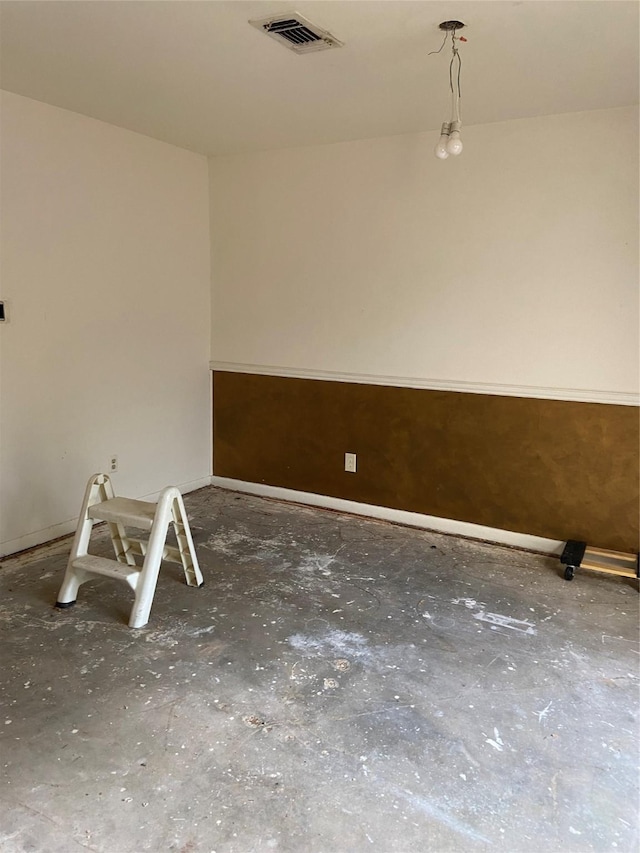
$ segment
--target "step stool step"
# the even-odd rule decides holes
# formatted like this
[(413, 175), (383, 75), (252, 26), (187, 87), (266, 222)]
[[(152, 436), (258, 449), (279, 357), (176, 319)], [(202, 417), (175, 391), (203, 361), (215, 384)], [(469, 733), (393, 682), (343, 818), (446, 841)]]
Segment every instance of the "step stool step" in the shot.
[(119, 497), (108, 500), (88, 507), (88, 514), (90, 518), (114, 523), (118, 523), (150, 531), (154, 519), (157, 507), (155, 503)]
[(104, 558), (92, 555), (85, 555), (75, 558), (72, 562), (73, 567), (86, 571), (92, 574), (124, 580), (134, 587), (140, 575), (140, 567), (120, 563), (114, 560)]

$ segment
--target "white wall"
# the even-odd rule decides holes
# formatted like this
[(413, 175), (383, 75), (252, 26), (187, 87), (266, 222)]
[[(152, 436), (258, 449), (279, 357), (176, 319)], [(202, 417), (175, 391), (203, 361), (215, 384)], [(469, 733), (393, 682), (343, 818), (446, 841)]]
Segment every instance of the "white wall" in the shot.
[(1, 364), (0, 466), (1, 512), (0, 553), (9, 553), (72, 530), (87, 479), (94, 471), (104, 471), (112, 453), (118, 454), (120, 471), (113, 476), (117, 491), (136, 498), (153, 493), (170, 483), (187, 488), (203, 484), (210, 475), (209, 313), (210, 309), (207, 159), (113, 126), (9, 93), (3, 93), (1, 122), (2, 160), (2, 298), (8, 302), (9, 322), (0, 328)]
[(408, 384), (450, 387), (613, 402), (633, 402), (638, 390), (638, 109), (624, 108), (516, 121), (465, 128), (463, 156), (440, 162), (432, 155), (435, 134), (410, 135), (210, 160), (213, 294), (213, 366), (242, 370), (275, 366), (293, 374), (409, 378)]

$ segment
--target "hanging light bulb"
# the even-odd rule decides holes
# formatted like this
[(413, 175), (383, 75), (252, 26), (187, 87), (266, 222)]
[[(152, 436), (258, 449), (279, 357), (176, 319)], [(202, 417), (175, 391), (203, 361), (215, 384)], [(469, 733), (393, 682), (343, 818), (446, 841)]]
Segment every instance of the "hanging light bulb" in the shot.
[(461, 135), (462, 122), (460, 116), (460, 90), (461, 58), (455, 41), (466, 39), (456, 37), (456, 31), (465, 25), (459, 21), (445, 21), (438, 26), (445, 32), (444, 40), (439, 50), (431, 52), (436, 53), (442, 52), (449, 34), (451, 34), (451, 42), (452, 56), (449, 68), (449, 78), (451, 94), (451, 117), (449, 122), (443, 123), (440, 137), (434, 149), (435, 156), (441, 159), (447, 159), (450, 155), (457, 156), (462, 152), (463, 146)]
[(448, 122), (442, 123), (441, 135), (434, 149), (435, 156), (441, 159), (447, 159), (450, 153), (448, 149), (450, 125)]
[(457, 156), (463, 151), (463, 145), (460, 134), (461, 122), (457, 121), (453, 121), (450, 126), (450, 134), (446, 146), (447, 155)]

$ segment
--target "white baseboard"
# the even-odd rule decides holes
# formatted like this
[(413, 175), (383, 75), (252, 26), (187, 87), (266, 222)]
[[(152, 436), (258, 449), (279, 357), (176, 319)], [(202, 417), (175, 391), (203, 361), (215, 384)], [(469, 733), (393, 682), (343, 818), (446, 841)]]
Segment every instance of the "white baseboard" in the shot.
[(243, 481), (214, 475), (211, 479), (212, 485), (223, 488), (259, 496), (267, 497), (340, 511), (424, 529), (502, 544), (552, 555), (560, 555), (565, 542), (531, 535), (504, 530), (461, 521), (351, 501), (343, 499), (263, 484)]
[[(43, 544), (55, 539), (74, 533), (77, 525), (77, 517), (0, 543), (0, 560), (11, 555)], [(211, 476), (202, 478), (178, 485), (180, 492), (185, 494), (211, 484)], [(139, 496), (138, 499), (152, 501), (157, 500), (161, 490), (150, 494)], [(82, 494), (78, 495), (78, 505), (82, 500)]]
[[(349, 513), (433, 531), (472, 538), (553, 555), (560, 554), (565, 543), (561, 541), (459, 521), (385, 507), (376, 506), (328, 496), (217, 476), (202, 478), (177, 486), (183, 494), (211, 485), (235, 491)], [(2, 558), (71, 534), (75, 531), (78, 520), (74, 518), (5, 542), (0, 544)], [(156, 501), (160, 491), (140, 496), (144, 500)]]
[(44, 528), (4, 542), (0, 544), (0, 559), (4, 559), (14, 554), (71, 534), (75, 531), (77, 523), (77, 519), (71, 519), (66, 521)]
[[(177, 487), (182, 494), (186, 494), (212, 484), (212, 476), (207, 476), (182, 484), (178, 484)], [(149, 501), (156, 501), (160, 495), (162, 490), (142, 496), (138, 499)]]

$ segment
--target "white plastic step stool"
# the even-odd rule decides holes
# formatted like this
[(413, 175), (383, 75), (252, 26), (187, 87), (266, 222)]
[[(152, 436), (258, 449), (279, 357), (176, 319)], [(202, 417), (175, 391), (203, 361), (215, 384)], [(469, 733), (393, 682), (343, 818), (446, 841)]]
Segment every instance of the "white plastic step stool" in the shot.
[[(169, 487), (163, 490), (157, 503), (129, 499), (115, 496), (109, 475), (95, 473), (88, 482), (64, 579), (56, 603), (56, 607), (65, 608), (75, 604), (79, 586), (97, 575), (126, 581), (136, 594), (129, 621), (130, 628), (141, 628), (148, 622), (162, 559), (182, 564), (188, 586), (203, 586), (203, 578), (199, 567), (182, 497), (177, 487)], [(90, 555), (88, 549), (93, 524), (98, 521), (108, 522), (116, 560)], [(126, 533), (125, 526), (151, 531), (148, 541), (132, 538)], [(173, 524), (178, 544), (177, 548), (166, 545), (169, 523)], [(144, 558), (142, 566), (136, 565), (135, 556)]]

